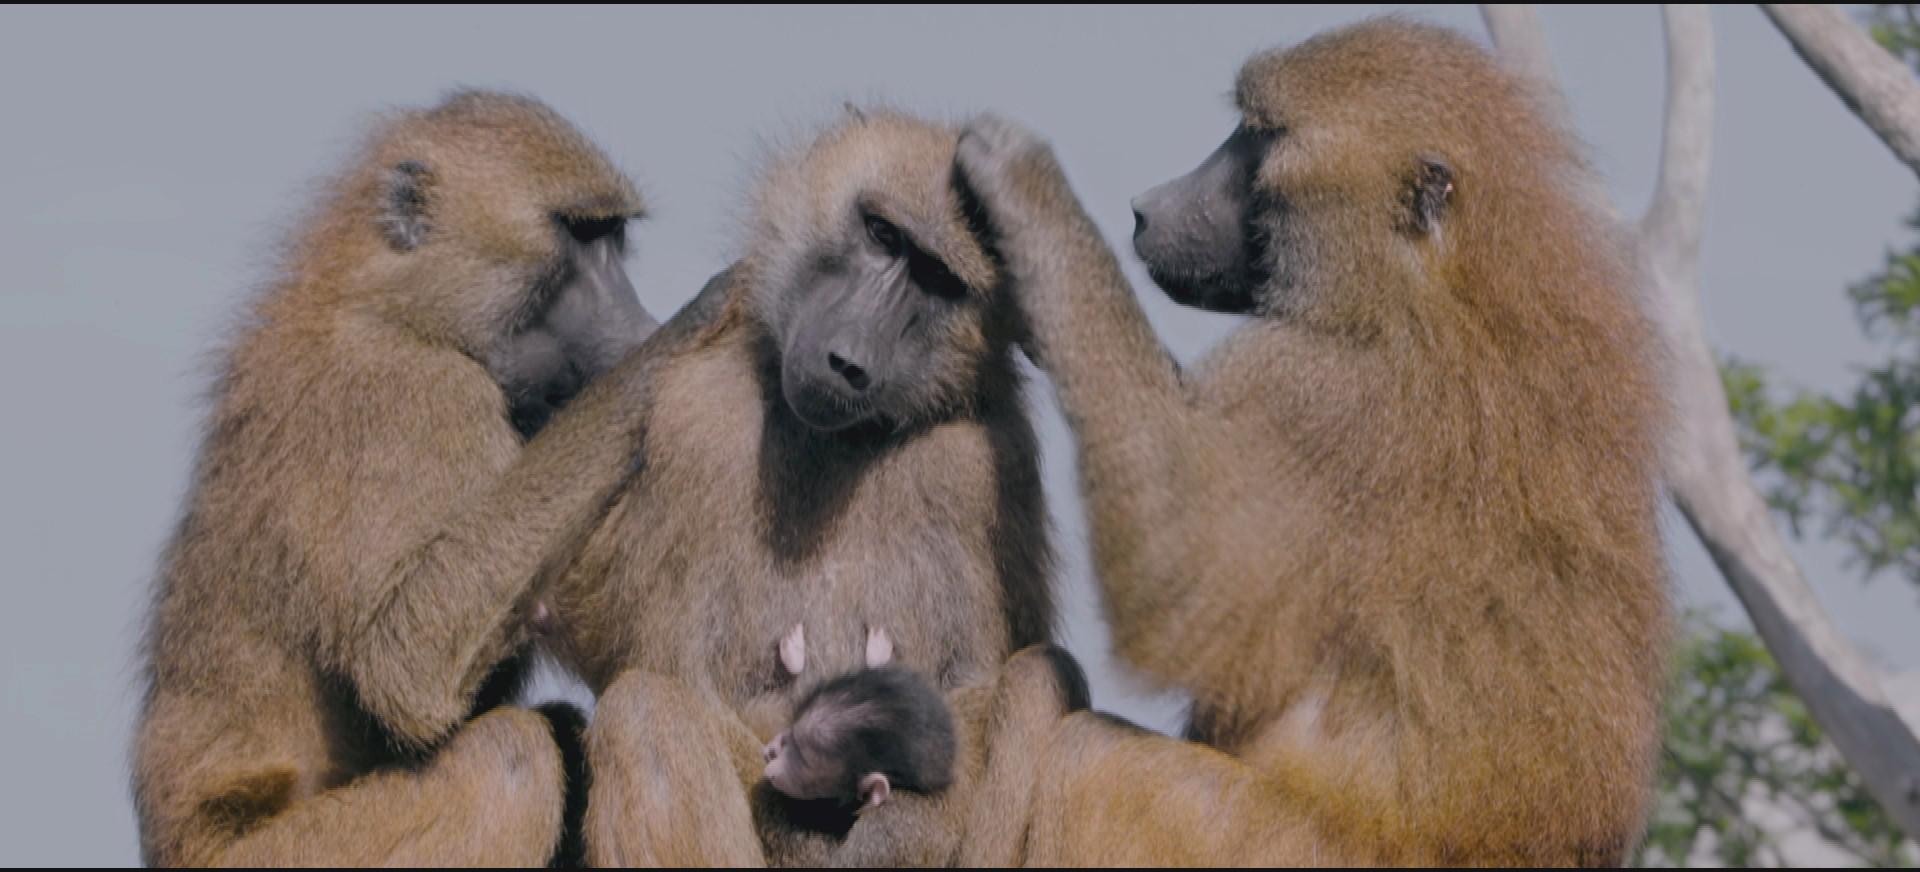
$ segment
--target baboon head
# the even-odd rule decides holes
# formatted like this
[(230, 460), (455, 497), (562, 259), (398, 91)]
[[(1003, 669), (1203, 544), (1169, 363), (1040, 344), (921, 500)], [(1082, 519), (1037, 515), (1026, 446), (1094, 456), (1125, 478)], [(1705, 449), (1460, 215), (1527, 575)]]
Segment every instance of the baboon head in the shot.
[(1326, 315), (1338, 310), (1345, 315), (1397, 304), (1389, 299), (1308, 299), (1312, 288), (1403, 288), (1444, 275), (1459, 250), (1472, 250), (1497, 215), (1487, 215), (1486, 202), (1505, 202), (1530, 186), (1561, 184), (1546, 168), (1564, 168), (1571, 159), (1562, 139), (1521, 108), (1532, 103), (1482, 49), (1444, 29), (1388, 18), (1331, 32), (1290, 48), (1257, 54), (1240, 70), (1235, 95), (1242, 122), (1197, 169), (1135, 198), (1135, 247), (1156, 283), (1179, 303), (1226, 312)]
[(637, 191), (597, 148), (558, 115), (534, 99), (468, 90), (453, 95), (434, 108), (393, 118), (380, 130), (348, 189), (359, 233), (380, 250), (367, 260), (375, 271), (372, 306), (430, 341), (451, 344), (480, 362), (502, 387), (515, 425), (528, 435), (589, 380), (612, 365), (657, 326), (638, 300), (623, 268), (626, 224), (644, 213)]
[(967, 405), (976, 390), (981, 366), (1008, 346), (991, 293), (996, 270), (966, 218), (950, 177), (957, 131), (891, 112), (852, 112), (803, 151), (773, 166), (756, 199), (747, 259), (753, 277), (755, 317), (764, 324), (779, 361), (781, 395), (794, 414), (811, 429), (833, 433), (872, 421), (896, 428), (937, 419)]
[(885, 803), (895, 788), (927, 793), (943, 790), (951, 783), (956, 743), (952, 714), (940, 694), (923, 676), (898, 666), (882, 666), (843, 674), (818, 685), (796, 707), (793, 724), (764, 746), (765, 776), (776, 791), (797, 799), (836, 799), (850, 807), (869, 808)]

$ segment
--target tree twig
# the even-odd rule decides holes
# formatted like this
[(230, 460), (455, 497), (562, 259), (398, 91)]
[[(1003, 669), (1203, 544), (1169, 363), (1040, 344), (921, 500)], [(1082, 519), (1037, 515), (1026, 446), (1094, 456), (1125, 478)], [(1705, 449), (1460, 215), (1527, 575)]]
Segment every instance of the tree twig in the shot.
[(1482, 16), (1499, 56), (1513, 70), (1537, 82), (1550, 83), (1557, 81), (1539, 15), (1531, 4), (1480, 4)]
[(1907, 67), (1883, 49), (1838, 6), (1765, 4), (1761, 7), (1804, 60), (1855, 114), (1859, 116), (1908, 167), (1920, 175), (1920, 83)]

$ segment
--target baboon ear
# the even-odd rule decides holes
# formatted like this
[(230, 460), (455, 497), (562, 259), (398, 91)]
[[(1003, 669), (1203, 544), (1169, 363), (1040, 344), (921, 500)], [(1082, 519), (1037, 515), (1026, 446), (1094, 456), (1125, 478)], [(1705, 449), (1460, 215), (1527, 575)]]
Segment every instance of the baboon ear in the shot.
[(890, 797), (891, 792), (890, 783), (885, 774), (875, 772), (867, 774), (860, 779), (859, 787), (862, 798), (862, 804), (859, 811), (864, 812), (885, 803)]
[(843, 109), (855, 122), (863, 124), (867, 122), (868, 118), (864, 110), (863, 110), (850, 101), (843, 101)]
[(1449, 163), (1443, 158), (1433, 155), (1422, 155), (1410, 179), (1406, 199), (1410, 211), (1406, 217), (1410, 230), (1418, 235), (1429, 236), (1436, 232), (1455, 192), (1455, 174)]
[(430, 169), (420, 161), (408, 160), (397, 163), (389, 169), (381, 193), (381, 202), (377, 221), (384, 237), (396, 251), (411, 251), (424, 242), (431, 227), (428, 216), (433, 178)]

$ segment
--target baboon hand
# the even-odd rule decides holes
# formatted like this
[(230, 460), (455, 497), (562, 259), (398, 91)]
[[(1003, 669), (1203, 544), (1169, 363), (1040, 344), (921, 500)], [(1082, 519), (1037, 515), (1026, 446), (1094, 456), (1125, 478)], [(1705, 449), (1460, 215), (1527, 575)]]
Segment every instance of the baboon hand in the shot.
[(1065, 188), (1059, 167), (1048, 142), (1025, 126), (989, 112), (976, 117), (961, 132), (956, 149), (956, 174), (984, 208), (989, 225), (1003, 239), (1020, 235), (1034, 225), (1034, 212), (1056, 205)]

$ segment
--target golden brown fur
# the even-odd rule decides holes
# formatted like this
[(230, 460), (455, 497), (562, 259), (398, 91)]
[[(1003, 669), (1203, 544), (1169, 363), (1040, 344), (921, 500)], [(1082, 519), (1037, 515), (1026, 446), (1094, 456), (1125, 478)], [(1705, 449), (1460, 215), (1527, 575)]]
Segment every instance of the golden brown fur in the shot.
[[(637, 365), (608, 374), (524, 449), (501, 387), (482, 362), (526, 316), (533, 290), (554, 268), (563, 245), (556, 217), (624, 219), (641, 211), (636, 191), (596, 148), (550, 110), (528, 98), (464, 91), (433, 108), (390, 115), (296, 234), (280, 270), (225, 357), (183, 519), (162, 560), (146, 648), (147, 692), (134, 747), (134, 790), (145, 861), (155, 864), (541, 864), (560, 836), (563, 763), (545, 718), (505, 708), (466, 722), (484, 678), (526, 639), (519, 615), (538, 569), (579, 538), (629, 469), (642, 403), (630, 387)], [(402, 229), (387, 207), (397, 170), (426, 185), (413, 201), (424, 221)]]
[[(1118, 655), (1146, 676), (1194, 694), (1193, 745), (1128, 730), (1085, 713), (1064, 722), (1038, 775), (1025, 860), (1037, 864), (1485, 863), (1526, 865), (1618, 862), (1639, 837), (1647, 805), (1669, 616), (1656, 512), (1656, 429), (1661, 413), (1653, 340), (1633, 297), (1635, 277), (1609, 222), (1579, 195), (1582, 166), (1535, 96), (1469, 41), (1437, 28), (1383, 19), (1251, 59), (1236, 90), (1248, 127), (1279, 131), (1253, 185), (1286, 206), (1263, 215), (1275, 262), (1265, 308), (1190, 371), (1180, 372), (1159, 345), (1112, 258), (1042, 142), (1004, 121), (982, 120), (963, 135), (958, 164), (1000, 235), (1012, 287), (1033, 328), (1032, 352), (1054, 380), (1077, 439), (1098, 568)], [(1408, 231), (1408, 179), (1427, 155), (1442, 157), (1456, 172), (1448, 210), (1431, 235)]]
[[(1022, 402), (1001, 302), (988, 295), (995, 269), (962, 217), (950, 180), (955, 130), (890, 113), (851, 116), (772, 168), (758, 195), (746, 255), (666, 328), (699, 335), (676, 351), (659, 376), (642, 469), (553, 591), (560, 654), (601, 695), (588, 748), (595, 775), (587, 822), (589, 853), (596, 864), (822, 862), (937, 862), (952, 854), (957, 825), (946, 822), (963, 786), (937, 797), (904, 797), (861, 817), (844, 841), (806, 821), (807, 807), (773, 796), (760, 782), (762, 746), (785, 726), (794, 702), (815, 682), (860, 666), (870, 626), (892, 635), (895, 662), (924, 673), (944, 689), (975, 687), (985, 695), (1010, 651), (1049, 639), (1053, 615), (1046, 527), (1033, 435)], [(944, 324), (930, 378), (909, 390), (911, 409), (886, 432), (820, 433), (800, 424), (779, 393), (781, 356), (774, 323), (808, 301), (804, 275), (861, 238), (860, 209), (882, 214), (911, 235), (969, 289), (960, 313)], [(781, 669), (775, 647), (797, 622), (805, 625), (807, 667), (797, 678)]]

